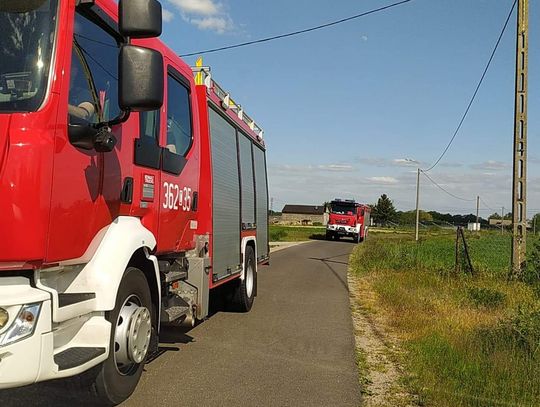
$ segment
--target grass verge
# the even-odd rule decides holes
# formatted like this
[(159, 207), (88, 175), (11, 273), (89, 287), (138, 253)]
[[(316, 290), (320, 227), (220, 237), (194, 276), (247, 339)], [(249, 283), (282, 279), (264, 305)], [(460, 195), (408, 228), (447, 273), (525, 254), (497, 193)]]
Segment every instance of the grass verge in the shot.
[(507, 260), (506, 240), (487, 234), (469, 240), (474, 264), (477, 273), (475, 277), (453, 273), (454, 257), (454, 236), (433, 236), (419, 244), (405, 236), (386, 234), (372, 234), (366, 242), (356, 248), (351, 258), (351, 269), (364, 288), (373, 294), (372, 308), (375, 312), (384, 314), (394, 335), (403, 346), (403, 364), (406, 372), (405, 383), (410, 390), (419, 396), (417, 404), (439, 406), (540, 406), (540, 302), (534, 288), (524, 283), (506, 281)]
[(325, 233), (325, 227), (314, 227), (292, 226), (274, 225), (270, 225), (269, 233), (271, 242), (276, 242), (285, 241), (289, 242), (296, 241), (304, 241), (312, 239), (324, 239)]

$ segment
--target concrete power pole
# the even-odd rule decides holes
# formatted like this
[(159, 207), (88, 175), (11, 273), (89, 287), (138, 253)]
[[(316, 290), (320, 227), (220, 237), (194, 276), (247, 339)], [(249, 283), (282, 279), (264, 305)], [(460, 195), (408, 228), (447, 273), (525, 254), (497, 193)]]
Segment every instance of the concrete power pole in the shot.
[(415, 234), (415, 240), (418, 241), (419, 239), (419, 196), (420, 176), (420, 168), (418, 168), (417, 171), (416, 202), (416, 213)]
[(504, 232), (504, 213), (505, 209), (506, 208), (502, 207), (501, 224), (501, 234), (505, 233)]
[(479, 222), (479, 206), (480, 198), (481, 197), (477, 196), (476, 205), (476, 226), (478, 229), (478, 231), (480, 231)]
[(527, 226), (526, 197), (527, 139), (527, 104), (528, 48), (528, 0), (518, 0), (517, 27), (516, 56), (515, 98), (514, 129), (513, 170), (512, 211), (512, 225), (513, 229), (512, 242), (512, 276), (516, 277), (520, 275), (526, 259), (526, 230)]

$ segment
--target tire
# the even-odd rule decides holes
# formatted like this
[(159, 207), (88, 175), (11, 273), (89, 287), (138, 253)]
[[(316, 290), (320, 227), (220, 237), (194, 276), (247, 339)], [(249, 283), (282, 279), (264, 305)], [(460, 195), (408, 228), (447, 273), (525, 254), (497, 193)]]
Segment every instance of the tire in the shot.
[[(112, 323), (109, 358), (96, 368), (96, 375), (92, 386), (100, 404), (107, 405), (117, 405), (129, 398), (135, 389), (142, 374), (150, 342), (150, 336), (155, 336), (156, 322), (155, 311), (152, 305), (150, 289), (144, 275), (138, 268), (128, 267), (124, 274), (117, 294), (115, 308), (106, 314), (107, 320)], [(140, 316), (145, 323), (139, 325), (129, 324), (130, 328), (135, 329), (135, 338), (139, 338), (137, 333), (145, 333), (140, 336), (142, 342), (146, 342), (146, 349), (137, 353), (137, 359), (143, 359), (137, 363), (133, 361), (126, 364), (117, 364), (118, 360), (125, 358), (120, 356), (121, 352), (128, 353), (125, 348), (127, 341), (120, 345), (117, 340), (124, 336), (115, 337), (118, 330), (119, 336), (131, 321), (138, 319), (133, 316)], [(125, 321), (120, 315), (126, 315), (126, 309), (128, 313), (135, 309), (129, 321)], [(148, 332), (148, 318), (150, 318), (150, 327)], [(143, 306), (149, 314), (144, 314)]]
[(326, 240), (333, 240), (333, 237), (331, 233), (327, 232), (326, 233)]
[(242, 312), (248, 312), (251, 310), (257, 290), (257, 277), (255, 255), (251, 246), (246, 246), (245, 259), (244, 279), (237, 282), (233, 290), (232, 304), (235, 310)]

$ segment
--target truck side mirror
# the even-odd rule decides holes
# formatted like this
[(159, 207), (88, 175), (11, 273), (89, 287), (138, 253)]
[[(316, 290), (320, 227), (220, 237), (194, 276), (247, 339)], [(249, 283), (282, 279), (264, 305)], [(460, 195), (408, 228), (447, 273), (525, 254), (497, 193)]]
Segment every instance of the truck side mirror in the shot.
[(164, 66), (162, 54), (157, 51), (142, 47), (131, 45), (122, 45), (119, 57), (119, 105), (122, 110), (127, 111), (150, 111), (159, 109), (163, 104), (164, 82)]
[(160, 36), (162, 32), (162, 7), (158, 0), (119, 0), (119, 28), (120, 34), (127, 38), (151, 38)]

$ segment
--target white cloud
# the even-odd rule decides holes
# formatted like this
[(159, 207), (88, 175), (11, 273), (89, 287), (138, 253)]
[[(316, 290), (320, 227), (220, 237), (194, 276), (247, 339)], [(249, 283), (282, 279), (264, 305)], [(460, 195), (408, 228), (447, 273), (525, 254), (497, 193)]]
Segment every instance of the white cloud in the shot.
[(416, 160), (408, 158), (398, 158), (391, 161), (396, 165), (401, 166), (413, 166), (417, 167), (420, 163)]
[(223, 5), (215, 0), (169, 0), (170, 3), (174, 5), (176, 9), (178, 9), (183, 19), (201, 30), (209, 30), (221, 34), (235, 30), (235, 25), (232, 19), (224, 10)]
[(346, 164), (329, 164), (327, 165), (319, 165), (317, 168), (321, 170), (330, 171), (339, 171), (337, 172), (351, 171), (353, 170), (353, 166)]
[(423, 166), (422, 162), (416, 160), (412, 158), (398, 158), (392, 159), (373, 157), (368, 158), (361, 158), (357, 160), (364, 165), (380, 167), (404, 167), (402, 166), (410, 167), (414, 167)]
[(504, 162), (492, 160), (490, 160), (477, 164), (475, 164), (471, 165), (471, 168), (479, 170), (500, 170), (505, 169), (509, 167), (509, 164)]
[(363, 42), (367, 42), (368, 41), (368, 37), (367, 35), (363, 35), (360, 37)]
[(174, 14), (170, 11), (166, 9), (163, 9), (162, 12), (163, 21), (167, 22), (171, 22), (174, 18)]
[(168, 0), (173, 4), (178, 7), (181, 11), (188, 14), (192, 14), (209, 16), (214, 15), (219, 13), (221, 6), (217, 3), (212, 0)]
[[(367, 166), (354, 163), (330, 163), (294, 164), (286, 165), (269, 163), (268, 172), (270, 196), (274, 198), (275, 208), (286, 203), (309, 204), (321, 203), (337, 197), (348, 199), (355, 199), (360, 202), (375, 203), (381, 194), (385, 193), (392, 199), (399, 210), (414, 210), (416, 195), (416, 172), (414, 167), (396, 165), (392, 159), (386, 159), (383, 164), (388, 168), (381, 170), (378, 165)], [(421, 176), (420, 205), (422, 210), (434, 210), (453, 213), (476, 213), (476, 195), (481, 196), (480, 215), (486, 216), (496, 211), (501, 212), (501, 206), (510, 207), (512, 179), (507, 170), (471, 170), (470, 163), (464, 162), (454, 168), (446, 168), (442, 164), (428, 174), (435, 182), (454, 195), (471, 201), (464, 201), (448, 195), (432, 183), (425, 177)], [(530, 173), (528, 185), (528, 217), (540, 211), (540, 176), (536, 173)], [(332, 170), (336, 166), (352, 165), (353, 169)], [(381, 164), (381, 158), (376, 163)]]
[(209, 30), (214, 31), (220, 34), (230, 31), (234, 28), (234, 24), (233, 24), (231, 19), (227, 17), (205, 17), (201, 18), (197, 18), (189, 19), (190, 22), (202, 30)]
[(376, 176), (374, 177), (368, 177), (367, 179), (371, 181), (376, 183), (389, 184), (394, 184), (398, 183), (398, 180), (396, 178), (388, 176)]
[(463, 164), (458, 162), (442, 162), (438, 164), (440, 165), (438, 166), (442, 167), (451, 168), (456, 168), (463, 167)]

